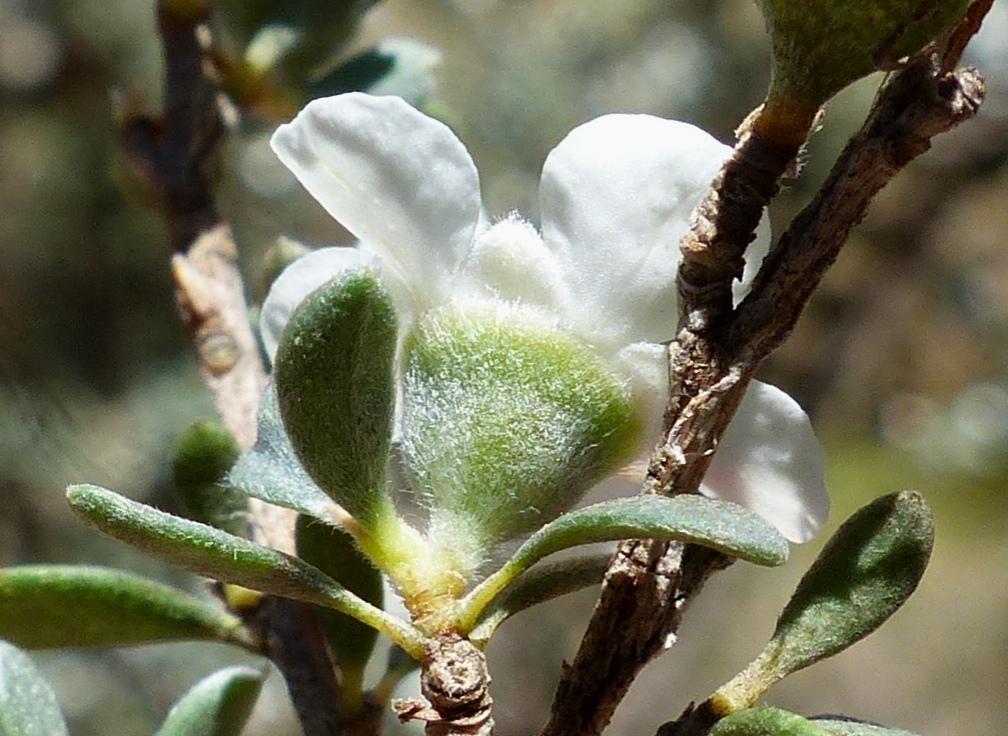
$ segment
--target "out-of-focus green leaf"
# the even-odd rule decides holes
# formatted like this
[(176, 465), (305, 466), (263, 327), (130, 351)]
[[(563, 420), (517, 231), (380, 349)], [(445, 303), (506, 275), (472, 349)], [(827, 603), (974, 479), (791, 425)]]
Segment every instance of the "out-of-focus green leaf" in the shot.
[(838, 736), (915, 736), (915, 734), (902, 730), (888, 727), (873, 723), (837, 716), (815, 717), (810, 720), (831, 734)]
[(258, 284), (260, 295), (260, 300), (268, 293), (269, 289), (281, 272), (298, 259), (312, 251), (308, 246), (286, 235), (279, 235), (273, 244), (268, 248), (262, 259)]
[(503, 590), (484, 610), (478, 622), (468, 636), (478, 647), (484, 647), (499, 625), (508, 618), (532, 606), (589, 586), (600, 584), (612, 555), (607, 553), (573, 558), (531, 569), (518, 577), (516, 581)]
[(193, 424), (181, 434), (175, 445), (172, 461), (172, 480), (190, 517), (240, 536), (244, 535), (247, 529), (247, 499), (242, 495), (220, 484), (239, 455), (239, 448), (234, 438), (220, 422), (205, 421)]
[(27, 648), (95, 646), (122, 646), (170, 640), (218, 640), (250, 647), (252, 643), (238, 618), (212, 604), (200, 600), (184, 592), (133, 574), (101, 567), (40, 565), (15, 567), (0, 571), (0, 637)]
[(721, 688), (708, 700), (715, 712), (729, 713), (751, 705), (773, 684), (788, 675), (845, 649), (874, 631), (902, 605), (917, 587), (929, 560), (934, 538), (933, 518), (921, 495), (914, 492), (904, 492), (879, 498), (858, 511), (839, 528), (802, 579), (780, 617), (773, 635), (763, 652), (742, 672)]
[(68, 489), (67, 497), (75, 512), (99, 530), (154, 557), (205, 576), (252, 589), (334, 608), (353, 616), (384, 633), (416, 657), (422, 656), (424, 639), (412, 626), (380, 610), (348, 591), (316, 568), (301, 560), (197, 522), (180, 518), (127, 499), (106, 489), (91, 485), (75, 485)]
[(389, 293), (371, 271), (362, 269), (343, 274), (312, 293), (297, 307), (286, 327), (277, 350), (274, 375), (278, 403), (286, 433), (303, 467), (320, 488), (365, 526), (372, 529), (396, 514), (386, 488), (385, 471), (390, 447), (395, 399), (393, 368), (398, 341), (397, 322)]
[(376, 46), (350, 58), (313, 84), (309, 90), (312, 97), (326, 96), (354, 91), (364, 91), (376, 95), (393, 95), (401, 97), (419, 108), (427, 101), (434, 89), (434, 71), (441, 59), (441, 54), (433, 47), (410, 38), (390, 38), (382, 41)]
[(767, 707), (741, 710), (719, 721), (710, 732), (710, 736), (829, 736), (829, 733), (819, 726), (799, 715), (775, 708)]
[(166, 719), (154, 736), (240, 736), (257, 700), (264, 678), (260, 671), (247, 667), (235, 666), (218, 671), (200, 681), (173, 705)]
[[(350, 535), (342, 531), (321, 524), (309, 517), (299, 516), (296, 531), (297, 551), (300, 558), (314, 565), (364, 600), (379, 608), (383, 608), (383, 584), (381, 574), (361, 553)], [(365, 668), (373, 650), (377, 635), (376, 630), (347, 615), (331, 609), (321, 608), (318, 612), (320, 623), (325, 631), (334, 655), (344, 674), (344, 687), (361, 689)]]
[(460, 631), (471, 631), (478, 617), (493, 598), (521, 573), (547, 555), (573, 546), (631, 538), (648, 538), (680, 541), (702, 545), (744, 560), (770, 566), (779, 565), (787, 560), (789, 549), (787, 542), (774, 527), (755, 514), (733, 503), (691, 495), (671, 497), (645, 495), (607, 501), (567, 513), (542, 528), (526, 540), (500, 570), (486, 579), (461, 601)]
[(0, 736), (67, 736), (68, 732), (53, 691), (27, 655), (16, 647), (4, 641), (0, 641)]

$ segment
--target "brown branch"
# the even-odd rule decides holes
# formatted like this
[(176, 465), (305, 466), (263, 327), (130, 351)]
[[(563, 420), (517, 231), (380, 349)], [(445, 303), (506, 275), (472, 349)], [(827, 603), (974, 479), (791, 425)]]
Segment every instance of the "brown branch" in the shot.
[[(745, 135), (694, 217), (691, 233), (684, 242), (684, 262), (680, 272), (680, 332), (670, 349), (671, 391), (666, 440), (652, 460), (646, 490), (668, 494), (697, 492), (713, 451), (761, 361), (782, 341), (873, 195), (907, 163), (928, 148), (930, 138), (973, 116), (982, 96), (982, 82), (972, 69), (948, 76), (926, 61), (895, 75), (883, 89), (864, 127), (847, 148), (817, 199), (800, 215), (762, 267), (749, 297), (735, 312), (730, 309), (730, 279), (741, 272), (740, 258), (748, 239), (743, 226), (755, 226), (763, 204), (772, 196), (788, 162), (783, 155), (759, 158), (753, 166), (738, 161), (760, 147)], [(690, 546), (627, 542), (622, 545), (607, 574), (603, 591), (573, 664), (564, 668), (543, 736), (600, 734), (638, 671), (673, 640), (685, 608), (712, 572), (730, 563), (723, 556)], [(758, 208), (740, 201), (747, 193)]]
[(796, 217), (758, 273), (751, 292), (740, 306), (726, 339), (730, 350), (758, 362), (784, 341), (828, 267), (835, 261), (852, 228), (862, 220), (873, 197), (912, 160), (930, 148), (932, 138), (975, 116), (984, 95), (983, 77), (973, 68), (946, 74), (935, 68), (930, 60), (924, 59), (893, 77), (878, 98), (861, 130), (850, 140), (814, 200)]
[[(158, 24), (165, 59), (165, 112), (162, 120), (133, 114), (120, 123), (120, 142), (125, 161), (149, 188), (164, 218), (174, 252), (172, 264), (178, 308), (196, 346), (202, 374), (225, 425), (245, 451), (255, 443), (257, 409), (267, 379), (258, 344), (249, 323), (244, 284), (237, 262), (237, 248), (229, 226), (218, 216), (209, 173), (224, 131), (207, 53), (211, 51), (210, 12), (201, 2), (159, 1)], [(340, 685), (323, 636), (310, 606), (267, 596), (253, 613), (245, 612), (247, 625), (257, 633), (284, 677), (306, 736), (338, 736), (356, 727), (346, 722), (340, 708)], [(292, 553), (295, 514), (252, 499), (249, 505), (253, 540)], [(378, 720), (372, 719), (370, 733), (378, 732)]]

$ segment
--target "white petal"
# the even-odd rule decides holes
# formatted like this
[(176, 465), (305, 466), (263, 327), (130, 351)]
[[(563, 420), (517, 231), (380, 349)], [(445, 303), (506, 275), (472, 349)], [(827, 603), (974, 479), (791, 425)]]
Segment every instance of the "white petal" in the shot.
[(640, 341), (659, 343), (673, 336), (677, 318), (675, 277), (680, 257), (679, 240), (687, 230), (690, 215), (731, 150), (703, 131), (687, 124), (644, 115), (607, 115), (576, 128), (554, 149), (545, 162), (540, 189), (543, 238), (565, 269), (573, 300), (568, 310), (588, 338), (625, 344)]
[(261, 308), (260, 319), (261, 336), (267, 355), (272, 360), (285, 327), (295, 309), (304, 298), (327, 282), (345, 271), (363, 266), (373, 266), (376, 258), (353, 247), (331, 247), (314, 251), (298, 259), (282, 271), (273, 283)]
[(418, 112), (400, 99), (352, 93), (310, 102), (291, 123), (281, 126), (270, 141), (275, 152), (319, 203), (348, 230), (379, 255), (411, 291), (417, 303), (426, 306), (444, 301), (450, 289), (450, 278), (467, 251), (480, 216), (479, 178), (468, 152), (447, 126)]
[(813, 536), (828, 517), (829, 499), (825, 485), (825, 459), (823, 450), (814, 434), (809, 420), (799, 405), (784, 392), (770, 385), (753, 381), (742, 401), (736, 415), (723, 436), (701, 489), (707, 495), (736, 502), (764, 517), (792, 542), (805, 542)]
[(562, 272), (553, 253), (547, 249), (535, 228), (515, 214), (494, 224), (477, 236), (460, 272), (460, 281), (468, 292), (461, 298), (487, 298), (529, 306), (541, 307), (559, 318), (559, 305), (564, 302)]
[(636, 411), (642, 425), (641, 445), (638, 449), (642, 452), (649, 452), (660, 440), (663, 418), (668, 396), (668, 367), (667, 348), (663, 345), (651, 343), (634, 343), (624, 348), (617, 353), (612, 363), (619, 374), (629, 381)]

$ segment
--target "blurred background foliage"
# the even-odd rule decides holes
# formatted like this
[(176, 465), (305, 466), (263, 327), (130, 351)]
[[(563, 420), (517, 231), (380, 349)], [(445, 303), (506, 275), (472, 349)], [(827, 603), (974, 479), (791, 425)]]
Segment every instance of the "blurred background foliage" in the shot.
[[(916, 597), (880, 632), (832, 661), (798, 674), (770, 693), (770, 703), (805, 713), (844, 712), (927, 734), (1000, 735), (1008, 711), (1008, 548), (1008, 109), (1008, 0), (998, 0), (968, 59), (988, 74), (988, 99), (978, 119), (947, 136), (881, 194), (785, 347), (775, 356), (763, 375), (800, 398), (828, 446), (835, 526), (870, 497), (910, 488), (923, 491), (937, 511), (938, 539), (932, 565)], [(161, 80), (153, 0), (0, 0), (0, 493), (0, 563), (88, 561), (138, 570), (205, 592), (204, 583), (156, 565), (73, 522), (62, 493), (68, 482), (93, 481), (171, 510), (179, 508), (168, 487), (170, 445), (191, 420), (213, 416), (186, 333), (173, 311), (167, 240), (157, 217), (119, 173), (112, 97), (158, 107)], [(689, 120), (730, 142), (733, 128), (761, 100), (768, 73), (768, 43), (752, 0), (387, 0), (372, 8), (345, 56), (401, 38), (423, 41), (441, 54), (427, 109), (452, 125), (474, 154), (489, 210), (498, 216), (515, 208), (535, 219), (537, 173), (546, 154), (572, 126), (608, 111), (638, 111)], [(691, 611), (673, 653), (646, 669), (611, 727), (614, 734), (644, 734), (723, 682), (759, 650), (792, 587), (820, 544), (795, 549), (793, 564), (775, 572), (738, 565), (714, 579)], [(222, 646), (164, 645), (109, 652), (75, 651), (39, 654), (77, 736), (150, 734), (170, 702), (200, 676), (238, 655)], [(238, 233), (252, 297), (261, 297), (258, 265), (266, 248), (283, 232), (315, 245), (348, 239), (273, 159), (265, 142), (277, 119), (247, 118), (226, 148), (220, 167), (220, 208)], [(501, 734), (533, 733), (544, 717), (562, 657), (571, 657), (594, 599), (587, 591), (518, 617), (489, 648)], [(880, 79), (872, 77), (836, 98), (810, 147), (802, 176), (790, 184), (771, 212), (778, 231), (809, 198), (846, 139), (864, 116)], [(257, 708), (252, 734), (296, 734), (278, 676)]]

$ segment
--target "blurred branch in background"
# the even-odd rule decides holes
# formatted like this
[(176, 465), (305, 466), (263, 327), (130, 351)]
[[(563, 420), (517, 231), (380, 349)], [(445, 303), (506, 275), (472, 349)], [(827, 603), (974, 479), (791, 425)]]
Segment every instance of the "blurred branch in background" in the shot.
[[(179, 308), (197, 349), (202, 376), (226, 425), (244, 452), (255, 444), (258, 404), (267, 381), (257, 341), (252, 332), (243, 279), (238, 267), (238, 251), (229, 227), (218, 215), (209, 174), (223, 138), (222, 99), (214, 79), (211, 61), (214, 40), (209, 9), (202, 4), (166, 0), (158, 4), (158, 23), (165, 57), (165, 103), (163, 119), (124, 114), (119, 127), (125, 157), (135, 170), (141, 170), (162, 214), (175, 252), (171, 262)], [(292, 601), (266, 597), (246, 616), (283, 672), (306, 736), (328, 736), (346, 731), (339, 707), (339, 686), (321, 631), (310, 606)], [(253, 540), (292, 553), (295, 513), (253, 500), (248, 505)]]

